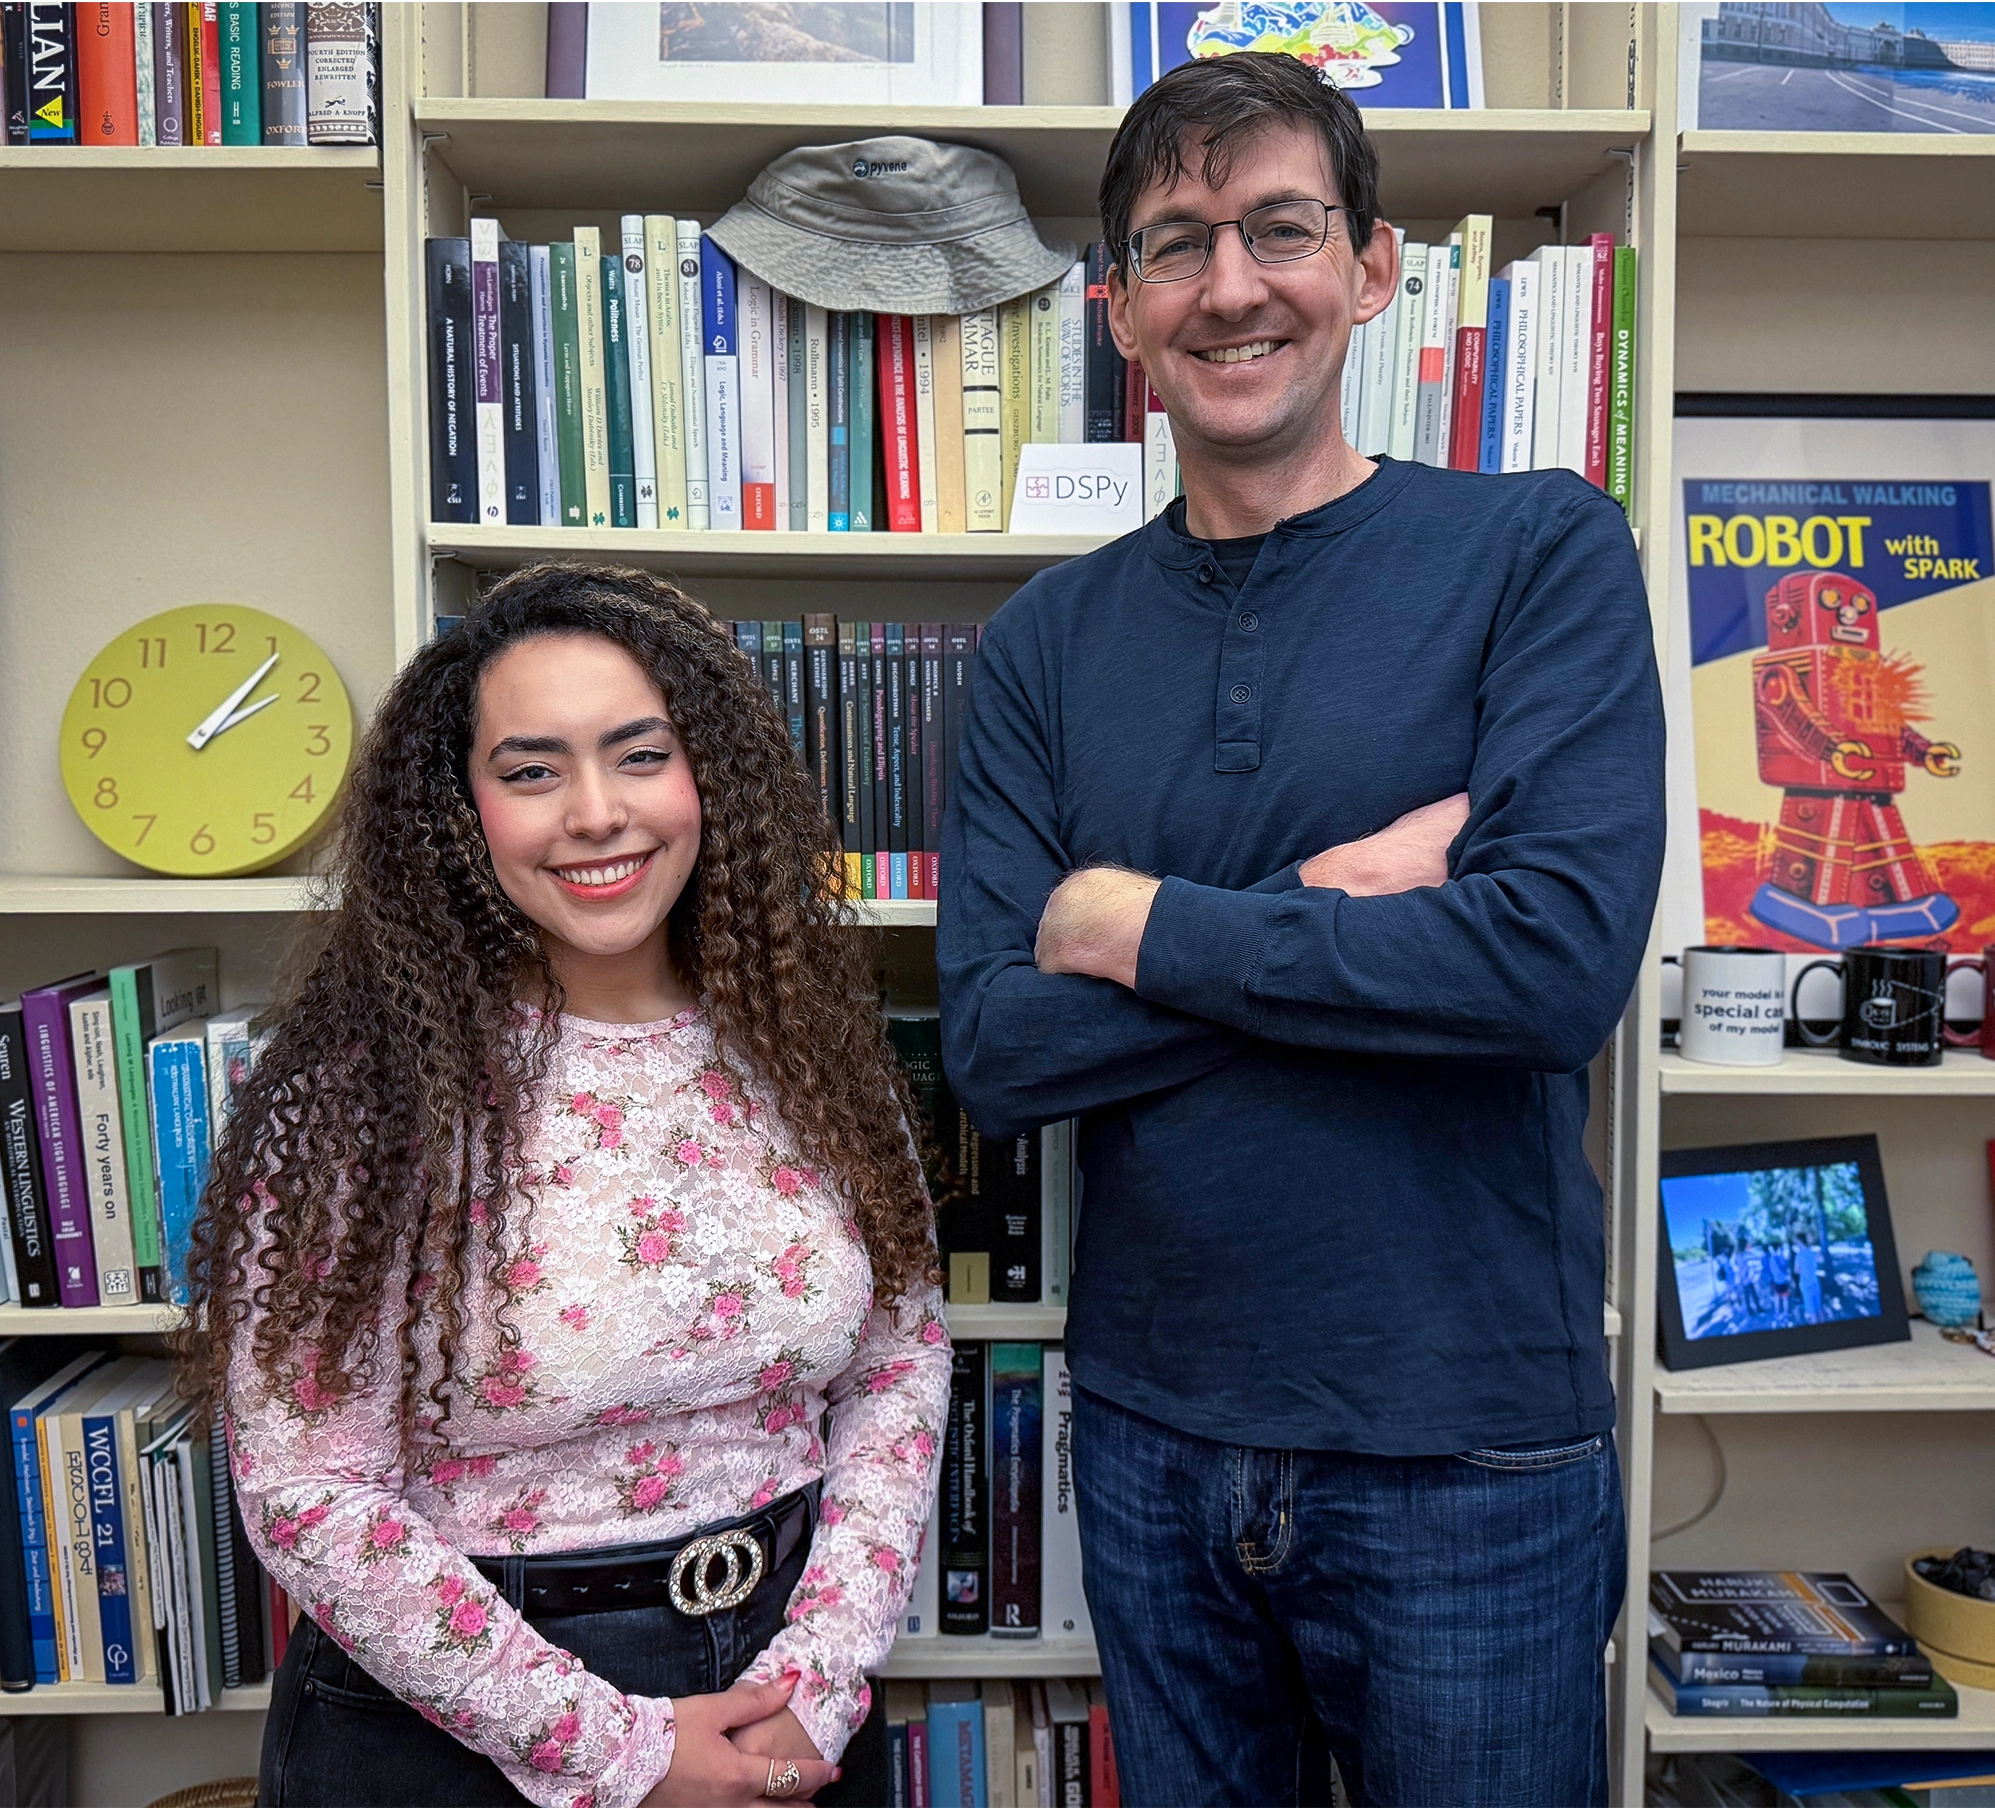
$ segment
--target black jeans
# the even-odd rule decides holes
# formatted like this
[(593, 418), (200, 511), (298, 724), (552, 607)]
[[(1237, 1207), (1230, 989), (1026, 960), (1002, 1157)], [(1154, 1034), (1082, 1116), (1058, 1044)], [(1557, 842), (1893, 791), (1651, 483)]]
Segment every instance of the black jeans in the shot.
[[(309, 1619), (301, 1617), (275, 1680), (260, 1765), (259, 1808), (517, 1808), (524, 1800), (491, 1761), (427, 1721), (351, 1659)], [(532, 1619), (537, 1631), (625, 1693), (672, 1697), (723, 1691), (782, 1628), (786, 1605), (810, 1556), (807, 1535), (741, 1607), (696, 1619), (667, 1606)], [(887, 1793), (883, 1691), (876, 1683), (872, 1711), (840, 1760), (844, 1775), (814, 1798), (826, 1808), (885, 1808)]]

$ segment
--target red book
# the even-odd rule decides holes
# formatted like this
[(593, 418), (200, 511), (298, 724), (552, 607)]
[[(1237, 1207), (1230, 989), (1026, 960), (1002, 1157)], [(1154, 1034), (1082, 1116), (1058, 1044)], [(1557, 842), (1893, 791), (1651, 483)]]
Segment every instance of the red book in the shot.
[(908, 1799), (912, 1808), (930, 1808), (926, 1718), (918, 1720), (910, 1719), (907, 1724)]
[(1105, 1697), (1100, 1686), (1092, 1683), (1089, 1687), (1089, 1736), (1090, 1808), (1120, 1808), (1119, 1783), (1116, 1769), (1112, 1734)]
[(290, 1629), (289, 1599), (275, 1580), (266, 1574), (264, 1578), (268, 1595), (269, 1639), (269, 1663), (273, 1672), (280, 1666), (287, 1648)]
[(131, 5), (102, 3), (77, 6), (75, 32), (79, 93), (78, 143), (106, 146), (137, 146), (136, 64), (133, 13)]
[[(221, 66), (217, 0), (202, 0), (201, 4), (188, 6), (187, 68), (190, 101), (194, 100), (198, 78), (198, 111), (190, 107), (192, 117), (187, 135), (188, 143), (220, 147), (222, 138)], [(197, 123), (199, 130), (190, 129)]]
[(1595, 233), (1588, 242), (1593, 253), (1590, 356), (1585, 429), (1585, 480), (1605, 489), (1607, 474), (1607, 449), (1610, 407), (1610, 372), (1615, 241), (1611, 234)]
[(918, 533), (922, 524), (918, 455), (918, 431), (914, 395), (913, 321), (909, 316), (878, 315), (876, 343), (879, 390), (879, 434), (884, 463), (886, 514), (890, 532)]
[(1450, 469), (1478, 471), (1487, 363), (1487, 323), (1493, 223), (1489, 215), (1468, 215), (1461, 219), (1450, 242), (1459, 237), (1461, 249), (1453, 351), (1446, 463)]
[(1119, 437), (1125, 443), (1143, 444), (1145, 435), (1144, 417), (1146, 412), (1147, 380), (1140, 363), (1130, 359), (1124, 366), (1124, 388), (1122, 429)]

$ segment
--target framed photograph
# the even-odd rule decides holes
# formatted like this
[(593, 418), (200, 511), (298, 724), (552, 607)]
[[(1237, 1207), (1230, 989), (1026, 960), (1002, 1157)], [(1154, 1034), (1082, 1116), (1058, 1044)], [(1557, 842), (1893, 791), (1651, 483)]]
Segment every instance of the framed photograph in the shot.
[(1909, 1340), (1908, 1320), (1876, 1138), (1864, 1136), (1667, 1151), (1660, 1156), (1659, 1322), (1665, 1367), (1673, 1370)]
[(586, 92), (589, 99), (860, 105), (979, 105), (983, 102), (983, 8), (943, 0), (685, 0), (592, 0), (588, 7)]

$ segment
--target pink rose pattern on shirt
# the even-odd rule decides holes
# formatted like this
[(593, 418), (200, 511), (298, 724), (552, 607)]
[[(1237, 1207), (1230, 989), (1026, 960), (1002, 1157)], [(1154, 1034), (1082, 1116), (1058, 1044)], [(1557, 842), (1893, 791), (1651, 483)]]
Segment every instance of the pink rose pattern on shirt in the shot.
[(499, 1332), (483, 1284), (467, 1299), (466, 1387), (454, 1394), (442, 1441), (413, 1474), (402, 1468), (391, 1388), (335, 1399), (302, 1362), (268, 1390), (243, 1358), (234, 1370), (229, 1429), (245, 1520), (265, 1565), (326, 1631), (384, 1684), (500, 1767), (523, 1796), (548, 1808), (631, 1808), (670, 1768), (674, 1727), (669, 1700), (624, 1695), (533, 1631), (464, 1556), (534, 1554), (673, 1538), (755, 1509), (822, 1477), (823, 1513), (783, 1631), (749, 1668), (759, 1680), (800, 1670), (792, 1707), (821, 1753), (836, 1759), (869, 1706), (866, 1672), (884, 1660), (909, 1594), (936, 1482), (951, 1358), (938, 1291), (924, 1284), (891, 1311), (873, 1306), (870, 1264), (842, 1199), (800, 1156), (772, 1106), (719, 1071), (704, 1020), (691, 1013), (667, 1024), (612, 1026), (566, 1020), (525, 1154), (539, 1183), (530, 1209), (508, 1208), (511, 1336)]

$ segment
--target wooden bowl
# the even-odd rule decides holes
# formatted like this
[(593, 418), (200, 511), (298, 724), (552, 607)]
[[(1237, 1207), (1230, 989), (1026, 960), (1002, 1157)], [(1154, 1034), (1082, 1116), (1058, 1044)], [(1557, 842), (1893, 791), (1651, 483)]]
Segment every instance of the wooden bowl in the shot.
[(1981, 1689), (1995, 1689), (1995, 1604), (1936, 1586), (1917, 1573), (1913, 1563), (1920, 1558), (1952, 1556), (1955, 1546), (1919, 1551), (1905, 1561), (1906, 1596), (1905, 1625), (1933, 1661), (1934, 1668), (1954, 1684)]

